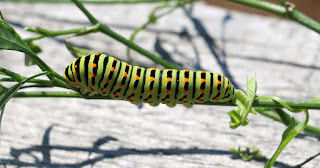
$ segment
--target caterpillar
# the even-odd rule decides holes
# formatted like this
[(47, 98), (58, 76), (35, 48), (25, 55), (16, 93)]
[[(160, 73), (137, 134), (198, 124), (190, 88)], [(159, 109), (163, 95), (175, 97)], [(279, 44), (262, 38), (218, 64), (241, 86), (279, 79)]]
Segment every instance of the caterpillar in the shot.
[(224, 77), (218, 73), (212, 73), (204, 71), (179, 70), (171, 69), (145, 68), (137, 66), (132, 66), (125, 62), (120, 61), (113, 57), (97, 53), (91, 55), (79, 57), (72, 63), (65, 68), (64, 77), (70, 85), (73, 88), (83, 94), (87, 94), (91, 96), (98, 94), (105, 96), (109, 96), (115, 99), (127, 100), (134, 104), (138, 104), (142, 102), (148, 103), (152, 106), (156, 106), (163, 103), (170, 107), (173, 107), (177, 104), (182, 104), (188, 108), (192, 107), (194, 103), (203, 103), (208, 101), (213, 102), (225, 102), (232, 101), (235, 97), (235, 89), (227, 77)]

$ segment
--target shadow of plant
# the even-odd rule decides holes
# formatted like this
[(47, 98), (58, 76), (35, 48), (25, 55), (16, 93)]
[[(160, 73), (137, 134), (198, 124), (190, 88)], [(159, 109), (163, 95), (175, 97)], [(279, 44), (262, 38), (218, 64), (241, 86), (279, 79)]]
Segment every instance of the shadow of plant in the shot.
[[(101, 146), (106, 144), (112, 141), (118, 141), (118, 139), (114, 137), (110, 136), (106, 136), (98, 139), (92, 144), (92, 147), (86, 147), (55, 145), (50, 145), (50, 134), (52, 130), (54, 125), (51, 125), (45, 132), (42, 140), (42, 144), (21, 149), (11, 148), (10, 154), (12, 157), (12, 159), (0, 159), (0, 165), (3, 165), (5, 167), (9, 165), (14, 165), (18, 167), (71, 167), (71, 168), (75, 167), (92, 166), (96, 163), (105, 159), (120, 157), (130, 155), (181, 155), (189, 154), (217, 155), (229, 155), (232, 159), (233, 153), (229, 151), (209, 149), (189, 148), (190, 149), (168, 148), (159, 148), (140, 150), (133, 148), (125, 148), (121, 147), (115, 150), (106, 150), (100, 149)], [(88, 152), (88, 159), (75, 163), (56, 163), (51, 160), (51, 152), (52, 150), (64, 152)], [(23, 161), (21, 157), (23, 155), (27, 155), (32, 158), (33, 158), (34, 162)], [(278, 162), (274, 165), (277, 167), (292, 167), (283, 163)], [(94, 152), (95, 157), (89, 158)]]

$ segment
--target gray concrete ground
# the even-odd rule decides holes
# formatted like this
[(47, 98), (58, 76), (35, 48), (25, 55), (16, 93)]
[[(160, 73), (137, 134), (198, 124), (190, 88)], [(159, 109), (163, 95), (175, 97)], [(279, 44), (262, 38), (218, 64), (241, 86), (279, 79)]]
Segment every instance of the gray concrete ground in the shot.
[[(253, 161), (245, 162), (239, 159), (234, 159), (228, 149), (240, 145), (250, 145), (258, 147), (266, 157), (271, 157), (280, 142), (282, 133), (286, 127), (260, 115), (250, 115), (250, 125), (233, 130), (228, 127), (229, 118), (227, 112), (236, 107), (224, 107), (199, 105), (189, 109), (179, 105), (174, 108), (169, 108), (164, 105), (155, 108), (148, 105), (136, 106), (124, 101), (71, 99), (61, 98), (21, 98), (10, 100), (6, 107), (2, 125), (0, 152), (0, 167), (225, 167), (263, 167), (264, 162)], [(208, 6), (203, 3), (196, 3), (192, 16), (180, 8), (136, 36), (136, 43), (148, 50), (184, 68), (195, 70), (204, 70), (212, 72), (219, 72), (229, 77), (238, 88), (245, 89), (247, 76), (257, 75), (258, 95), (271, 95), (294, 100), (308, 100), (320, 95), (320, 46), (320, 39), (318, 34), (302, 26), (292, 22), (275, 18), (250, 15)], [(1, 12), (10, 24), (25, 38), (34, 35), (22, 29), (27, 26), (37, 26), (53, 30), (77, 28), (88, 25), (88, 19), (72, 4), (49, 4), (0, 3)], [(134, 28), (145, 22), (153, 5), (147, 4), (133, 5), (85, 5), (97, 18), (117, 32), (128, 38)], [(291, 167), (320, 152), (319, 138), (305, 133), (292, 141), (279, 157), (275, 167)], [(64, 36), (36, 41), (44, 51), (39, 56), (56, 71), (62, 74), (64, 67), (74, 60), (63, 44)], [(70, 40), (74, 45), (86, 47), (112, 55), (122, 60), (126, 60), (125, 51), (126, 47), (109, 37), (97, 33), (82, 37), (77, 37)], [(0, 66), (28, 76), (41, 72), (37, 66), (25, 67), (23, 54), (12, 51), (0, 51)], [(310, 124), (320, 128), (320, 111), (310, 110)], [(136, 53), (132, 52), (139, 65), (148, 66), (157, 66), (148, 59)], [(306, 168), (315, 168), (320, 166), (320, 156), (302, 167)], [(296, 115), (297, 119), (303, 120), (304, 115)]]

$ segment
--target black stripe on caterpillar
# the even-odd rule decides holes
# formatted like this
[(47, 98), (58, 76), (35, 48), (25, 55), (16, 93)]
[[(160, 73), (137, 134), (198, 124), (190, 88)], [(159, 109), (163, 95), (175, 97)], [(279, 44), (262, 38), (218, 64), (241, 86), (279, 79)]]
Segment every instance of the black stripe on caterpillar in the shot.
[(91, 55), (79, 57), (64, 70), (64, 78), (68, 81), (70, 85), (82, 94), (88, 94), (92, 96), (96, 94), (100, 94), (104, 96), (108, 95), (115, 99), (127, 100), (134, 104), (138, 104), (142, 102), (148, 103), (152, 106), (156, 106), (160, 103), (163, 103), (173, 108), (176, 104), (182, 104), (188, 108), (192, 107), (195, 102), (199, 103), (203, 103), (208, 101), (213, 102), (225, 102), (232, 101), (235, 97), (235, 89), (227, 77), (224, 77), (218, 73), (212, 73), (204, 71), (177, 70), (171, 69), (144, 68), (142, 67), (129, 65), (128, 63), (117, 60), (116, 58), (97, 53)]

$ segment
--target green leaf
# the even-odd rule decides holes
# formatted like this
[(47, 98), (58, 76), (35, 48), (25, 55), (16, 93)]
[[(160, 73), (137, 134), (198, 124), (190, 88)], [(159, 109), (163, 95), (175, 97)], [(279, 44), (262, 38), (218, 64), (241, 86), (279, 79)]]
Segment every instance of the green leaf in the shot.
[(20, 82), (19, 82), (15, 85), (8, 89), (4, 87), (4, 86), (0, 84), (0, 131), (1, 129), (1, 123), (4, 113), (4, 109), (6, 104), (14, 95), (22, 86), (23, 84), (29, 80), (37, 77), (43, 75), (47, 74), (47, 72), (43, 72), (43, 73), (38, 74), (24, 80)]
[[(32, 42), (31, 42), (27, 43), (27, 44), (34, 53), (40, 53), (42, 51), (40, 47), (34, 43)], [(25, 54), (25, 65), (27, 66), (36, 65), (36, 63), (29, 54)]]
[(231, 118), (231, 120), (229, 124), (230, 124), (230, 128), (234, 129), (241, 125), (244, 126), (248, 125), (249, 121), (247, 118), (243, 121), (242, 120), (242, 116), (241, 116), (239, 111), (241, 110), (234, 111), (236, 110), (232, 110), (229, 112), (228, 113)]
[(0, 49), (13, 50), (28, 53), (31, 51), (21, 38), (15, 31), (4, 19), (0, 10), (0, 17), (1, 15), (0, 22)]
[(249, 121), (248, 121), (247, 117), (249, 113), (257, 114), (255, 110), (252, 107), (253, 102), (256, 97), (255, 92), (256, 94), (257, 88), (257, 84), (256, 80), (255, 75), (251, 78), (247, 78), (247, 95), (243, 92), (240, 90), (236, 89), (235, 92), (235, 98), (233, 101), (233, 103), (241, 110), (234, 111), (234, 110), (229, 112), (228, 114), (229, 114), (231, 118), (230, 127), (232, 128), (236, 128), (241, 125), (243, 126), (247, 125)]
[[(3, 92), (2, 93), (0, 96), (0, 110), (2, 110), (7, 102), (12, 98), (17, 91), (21, 88), (23, 84), (29, 80), (39, 76), (47, 74), (47, 72), (43, 72), (43, 73), (38, 74), (24, 80), (20, 82), (19, 82), (15, 85), (8, 89)], [(3, 91), (3, 88), (2, 89)]]
[(305, 111), (306, 115), (306, 119), (298, 124), (296, 124), (296, 122), (292, 116), (290, 123), (288, 127), (284, 132), (282, 136), (282, 140), (277, 150), (269, 161), (266, 163), (265, 168), (271, 168), (274, 163), (275, 162), (277, 157), (279, 156), (282, 151), (290, 141), (304, 129), (307, 125), (309, 119), (309, 115), (308, 110)]
[(4, 75), (5, 75), (9, 76), (18, 82), (22, 81), (22, 80), (26, 79), (26, 78), (16, 73), (4, 68), (0, 67), (0, 72)]
[(236, 149), (237, 148), (230, 148), (230, 151), (234, 153), (235, 155), (236, 153), (236, 157), (243, 159), (245, 161), (249, 161), (254, 159), (255, 160), (263, 160), (266, 158), (261, 154), (259, 149), (255, 147), (245, 146), (247, 147), (240, 146)]
[(2, 94), (8, 90), (7, 88), (0, 84), (0, 100), (2, 95)]
[(34, 53), (40, 53), (42, 51), (40, 47), (34, 43), (32, 42), (26, 44), (28, 44), (28, 45)]
[(95, 54), (95, 53), (99, 53), (99, 52), (83, 48), (78, 48), (80, 47), (71, 46), (68, 42), (64, 43), (66, 44), (66, 46), (71, 54), (75, 57), (76, 57), (76, 58), (81, 56)]
[(1, 110), (0, 108), (0, 133), (1, 131), (1, 125), (4, 112), (4, 106)]
[(285, 108), (290, 111), (296, 113), (302, 112), (305, 110), (303, 109), (296, 109), (292, 108), (286, 103), (281, 99), (277, 97), (273, 96), (260, 96), (262, 97), (258, 97), (258, 99), (270, 99), (280, 104)]
[[(42, 51), (40, 47), (34, 43), (32, 42), (31, 42), (27, 43), (27, 44), (34, 53), (40, 53)], [(25, 54), (25, 65), (27, 66), (36, 65), (36, 63), (29, 54)]]

